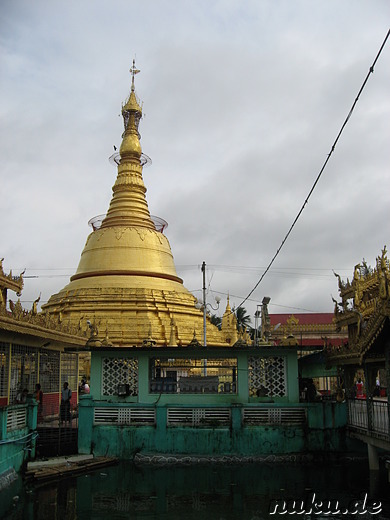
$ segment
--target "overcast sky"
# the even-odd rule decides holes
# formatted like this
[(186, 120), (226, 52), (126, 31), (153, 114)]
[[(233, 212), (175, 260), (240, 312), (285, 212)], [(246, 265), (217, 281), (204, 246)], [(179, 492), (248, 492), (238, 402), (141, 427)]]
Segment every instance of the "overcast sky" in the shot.
[[(144, 106), (144, 117), (140, 124), (142, 149), (154, 163), (143, 171), (150, 213), (169, 221), (167, 232), (177, 269), (187, 288), (200, 298), (202, 283), (200, 264), (206, 261), (210, 304), (218, 293), (225, 308), (227, 292), (233, 305), (239, 305), (254, 287), (280, 245), (309, 192), (346, 117), (390, 26), (390, 3), (386, 0), (250, 0), (153, 0), (66, 0), (2, 0), (0, 6), (0, 148), (1, 202), (0, 252), (6, 272), (27, 269), (22, 300), (27, 309), (42, 291), (41, 304), (63, 287), (76, 270), (89, 230), (88, 219), (107, 211), (117, 170), (107, 161), (115, 145), (119, 147), (124, 123), (118, 115), (131, 87), (130, 68), (134, 55), (141, 72), (136, 78), (136, 91)], [(271, 297), (270, 312), (333, 312), (332, 295), (337, 296), (337, 282), (331, 270), (351, 279), (354, 265), (364, 257), (371, 266), (389, 240), (390, 154), (390, 40), (386, 45), (349, 122), (309, 202), (269, 273), (244, 306), (252, 315), (265, 295)]]

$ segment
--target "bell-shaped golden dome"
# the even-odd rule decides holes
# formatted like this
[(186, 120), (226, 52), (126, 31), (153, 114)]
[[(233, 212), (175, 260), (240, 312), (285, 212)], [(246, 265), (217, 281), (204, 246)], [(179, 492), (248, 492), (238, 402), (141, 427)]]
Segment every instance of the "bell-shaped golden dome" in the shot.
[[(97, 336), (102, 340), (107, 333), (113, 345), (142, 345), (145, 340), (153, 340), (157, 346), (168, 345), (174, 341), (178, 345), (189, 345), (196, 330), (198, 337), (202, 337), (203, 317), (201, 310), (195, 308), (196, 299), (184, 286), (176, 271), (169, 242), (161, 229), (157, 228), (150, 215), (145, 195), (146, 191), (142, 175), (144, 161), (140, 141), (138, 126), (143, 112), (135, 94), (134, 77), (138, 72), (133, 61), (131, 94), (122, 108), (124, 123), (123, 139), (117, 159), (118, 173), (108, 211), (100, 226), (96, 226), (88, 237), (76, 273), (61, 291), (51, 297), (43, 309), (63, 320), (78, 325), (83, 329), (87, 329), (87, 320), (94, 323), (99, 332)], [(226, 345), (221, 332), (207, 320), (207, 344), (212, 345)]]

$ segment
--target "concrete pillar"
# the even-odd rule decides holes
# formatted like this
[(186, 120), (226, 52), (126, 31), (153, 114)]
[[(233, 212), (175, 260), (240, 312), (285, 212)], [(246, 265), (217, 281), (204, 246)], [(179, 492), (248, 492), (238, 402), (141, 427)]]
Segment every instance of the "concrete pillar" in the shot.
[(92, 441), (93, 435), (94, 407), (94, 402), (92, 394), (86, 394), (81, 397), (79, 401), (79, 410), (78, 433), (78, 454), (91, 454), (93, 451)]
[(7, 424), (8, 410), (8, 406), (4, 406), (6, 407), (0, 407), (0, 440), (5, 440), (7, 437)]
[[(37, 427), (38, 404), (36, 400), (32, 397), (27, 397), (27, 426), (30, 432), (35, 431)], [(36, 438), (37, 437), (33, 436), (30, 446), (31, 447), (30, 458), (35, 460), (36, 452)]]
[(167, 437), (167, 408), (164, 406), (156, 406), (156, 418), (155, 441), (155, 447), (156, 451), (163, 452), (167, 451), (169, 445)]
[(34, 397), (30, 396), (28, 397), (27, 398), (27, 425), (30, 431), (32, 430), (36, 430), (37, 426), (38, 404)]
[(378, 471), (370, 471), (369, 474), (369, 496), (372, 497), (379, 496), (380, 491), (381, 477), (381, 473)]
[(387, 460), (385, 464), (385, 466), (388, 472), (388, 480), (390, 484), (390, 460)]
[(370, 471), (375, 471), (379, 470), (379, 460), (377, 450), (374, 446), (368, 443), (368, 445), (367, 443), (368, 451), (369, 467)]

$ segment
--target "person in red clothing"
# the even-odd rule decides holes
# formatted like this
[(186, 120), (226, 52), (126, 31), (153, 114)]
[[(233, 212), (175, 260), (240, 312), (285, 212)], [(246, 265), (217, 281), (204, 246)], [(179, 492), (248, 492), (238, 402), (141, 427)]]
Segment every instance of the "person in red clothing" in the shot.
[(364, 387), (361, 377), (359, 377), (356, 383), (356, 398), (361, 399), (363, 399), (364, 395), (363, 394), (363, 385)]

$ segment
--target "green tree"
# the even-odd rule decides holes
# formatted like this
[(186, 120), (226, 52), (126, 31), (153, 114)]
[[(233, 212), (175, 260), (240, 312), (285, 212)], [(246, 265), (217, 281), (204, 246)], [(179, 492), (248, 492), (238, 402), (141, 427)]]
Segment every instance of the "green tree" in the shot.
[(244, 307), (238, 307), (235, 311), (235, 313), (237, 321), (237, 330), (241, 330), (239, 329), (245, 330), (248, 328), (251, 321), (251, 318)]
[(221, 330), (222, 322), (222, 318), (214, 314), (211, 314), (210, 319), (211, 323), (217, 327), (218, 327), (219, 330)]

